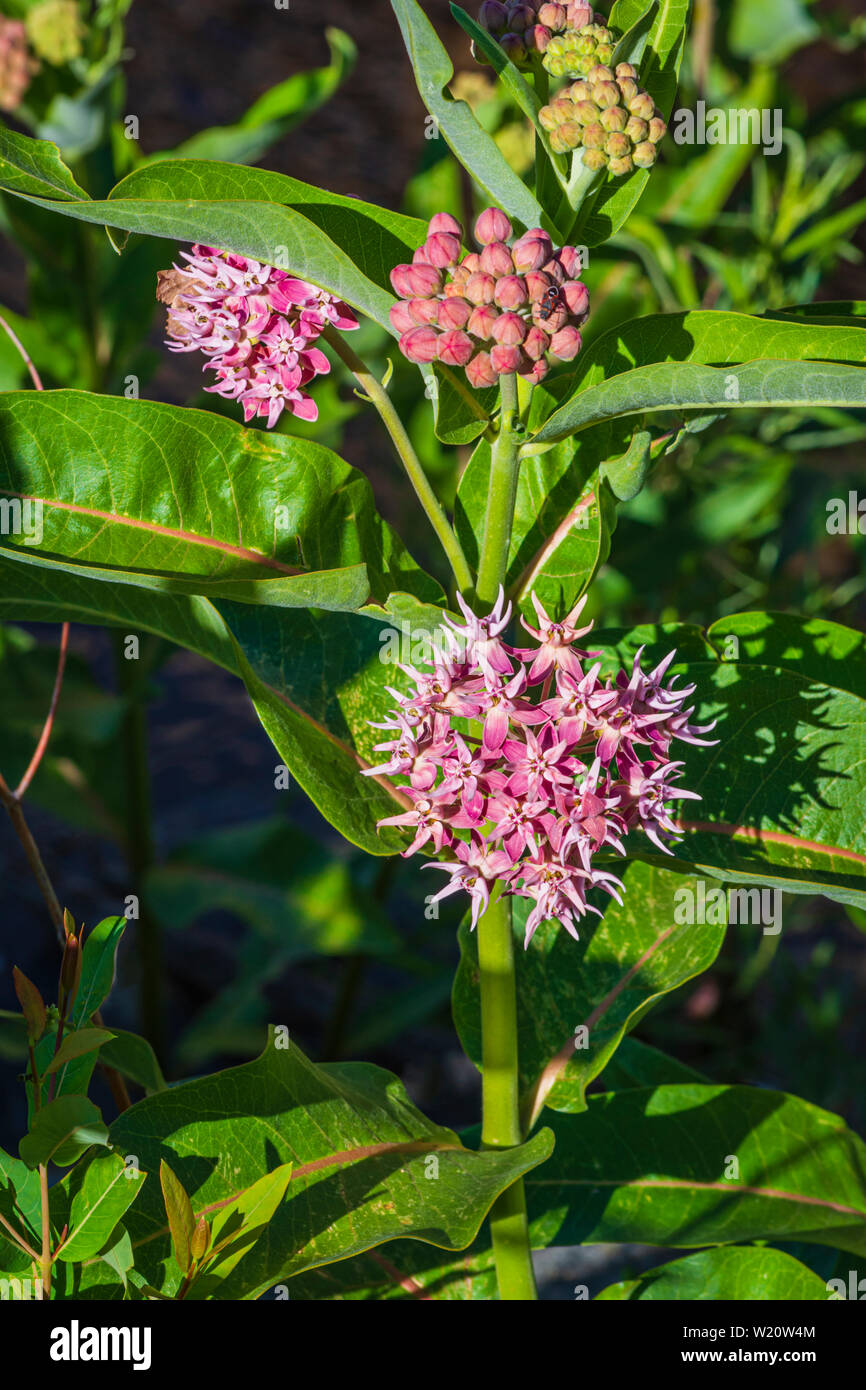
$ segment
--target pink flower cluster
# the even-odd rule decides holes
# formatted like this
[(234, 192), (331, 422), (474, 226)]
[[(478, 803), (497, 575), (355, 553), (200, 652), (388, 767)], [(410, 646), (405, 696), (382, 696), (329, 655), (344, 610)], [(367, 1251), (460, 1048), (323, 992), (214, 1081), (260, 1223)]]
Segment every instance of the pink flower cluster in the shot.
[(483, 0), (478, 16), (480, 25), (497, 38), (498, 42), (513, 62), (519, 65), (526, 63), (533, 52), (545, 53), (553, 35), (567, 29), (578, 30), (594, 22), (603, 23), (603, 16), (594, 14), (592, 6), (579, 0), (569, 3), (551, 3), (547, 0)]
[(463, 369), (475, 389), (494, 385), (502, 374), (518, 373), (534, 384), (545, 378), (551, 358), (571, 361), (581, 349), (580, 326), (588, 315), (589, 293), (580, 281), (581, 257), (574, 246), (555, 249), (547, 232), (536, 227), (509, 245), (513, 230), (508, 217), (498, 209), (488, 207), (475, 222), (475, 237), (482, 250), (462, 256), (462, 226), (450, 214), (439, 213), (430, 221), (426, 242), (415, 252), (412, 264), (400, 264), (391, 272), (391, 283), (401, 300), (390, 311), (391, 324), (400, 335), (400, 351), (414, 363), (438, 362)]
[[(434, 660), (432, 674), (402, 666), (415, 684), (407, 696), (387, 686), (396, 703), (388, 721), (372, 727), (387, 730), (389, 737), (376, 748), (388, 758), (365, 775), (400, 776), (413, 808), (379, 823), (411, 829), (414, 837), (404, 856), (429, 845), (446, 859), (428, 866), (445, 870), (450, 880), (432, 902), (464, 889), (471, 896), (473, 928), (488, 905), (492, 885), (498, 880), (506, 893), (533, 901), (526, 923), (526, 946), (542, 921), (556, 919), (577, 939), (576, 918), (599, 910), (587, 902), (587, 891), (598, 887), (620, 903), (621, 880), (592, 862), (602, 848), (624, 854), (623, 835), (639, 828), (664, 852), (671, 853), (661, 837), (676, 831), (668, 802), (699, 797), (674, 785), (684, 764), (669, 759), (672, 741), (709, 744), (702, 736), (714, 726), (691, 725), (692, 708), (683, 708), (696, 687), (664, 681), (673, 650), (649, 674), (642, 672), (639, 649), (631, 670), (602, 681), (596, 656), (576, 644), (592, 627), (577, 627), (585, 596), (562, 622), (554, 622), (533, 594), (539, 627), (520, 620), (537, 645), (523, 649), (503, 640), (512, 614), (502, 594), (490, 615), (478, 619), (460, 597), (464, 623), (448, 619), (444, 653)], [(482, 737), (473, 737), (463, 721), (476, 721)]]
[(281, 270), (242, 256), (195, 244), (191, 253), (182, 253), (189, 267), (159, 274), (159, 297), (170, 306), (167, 327), (169, 349), (178, 352), (202, 351), (209, 359), (204, 369), (216, 371), (216, 382), (204, 389), (241, 402), (246, 423), (257, 416), (266, 418), (269, 429), (275, 425), (284, 409), (305, 420), (317, 419), (317, 405), (303, 390), (315, 376), (331, 370), (327, 357), (313, 345), (329, 323), (344, 331), (360, 326), (349, 308), (334, 296)]

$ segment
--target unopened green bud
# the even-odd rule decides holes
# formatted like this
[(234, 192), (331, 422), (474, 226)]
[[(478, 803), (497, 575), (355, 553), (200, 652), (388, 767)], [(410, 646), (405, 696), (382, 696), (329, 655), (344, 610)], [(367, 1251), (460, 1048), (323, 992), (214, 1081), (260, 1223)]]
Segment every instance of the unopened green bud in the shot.
[(649, 121), (648, 134), (649, 140), (654, 144), (658, 144), (665, 134), (667, 130), (667, 126), (664, 120), (660, 116), (655, 116)]
[(615, 80), (615, 74), (611, 68), (602, 64), (598, 64), (591, 69), (587, 75), (589, 81), (594, 85), (601, 83), (608, 82), (613, 83)]
[(85, 31), (78, 9), (77, 0), (44, 0), (27, 14), (25, 21), (28, 36), (36, 52), (52, 65), (60, 66), (81, 56), (83, 39)]
[(632, 158), (635, 165), (639, 168), (647, 169), (652, 167), (656, 161), (657, 157), (657, 150), (655, 145), (648, 141), (637, 144), (632, 154)]
[(606, 167), (608, 162), (606, 154), (600, 149), (585, 149), (582, 157), (584, 166), (591, 171), (596, 172)]
[(598, 109), (592, 101), (585, 101), (578, 103), (575, 107), (575, 118), (581, 125), (586, 126), (597, 123), (599, 119), (599, 113)]
[(190, 1237), (189, 1247), (191, 1259), (197, 1262), (202, 1259), (206, 1253), (210, 1243), (210, 1230), (206, 1218), (202, 1215), (196, 1224)]
[(625, 127), (625, 132), (635, 145), (648, 139), (649, 127), (648, 123), (637, 117), (633, 116), (629, 118)]
[(604, 128), (610, 132), (620, 132), (625, 131), (629, 118), (627, 112), (621, 107), (618, 106), (601, 111), (600, 121)]
[(655, 111), (654, 103), (648, 92), (644, 91), (640, 91), (634, 99), (626, 103), (628, 109), (631, 115), (636, 116), (644, 120), (649, 121), (653, 118)]
[(616, 132), (608, 135), (605, 141), (604, 148), (607, 154), (613, 159), (622, 159), (631, 154), (631, 143), (626, 135)]
[(632, 65), (627, 63), (621, 63), (616, 66), (615, 75), (618, 82), (624, 79), (636, 79), (638, 75), (636, 68)]
[(558, 118), (551, 105), (545, 105), (538, 111), (538, 120), (543, 129), (549, 132), (556, 130), (559, 124)]
[(633, 101), (640, 91), (638, 83), (630, 78), (621, 78), (617, 77), (617, 82), (620, 89), (622, 102), (627, 106)]
[(583, 135), (583, 142), (586, 149), (591, 150), (603, 150), (605, 146), (605, 142), (607, 138), (607, 134), (600, 123), (594, 123), (584, 128)]
[(626, 155), (622, 157), (611, 157), (609, 163), (609, 169), (610, 173), (616, 176), (621, 176), (633, 172), (634, 165), (631, 155)]

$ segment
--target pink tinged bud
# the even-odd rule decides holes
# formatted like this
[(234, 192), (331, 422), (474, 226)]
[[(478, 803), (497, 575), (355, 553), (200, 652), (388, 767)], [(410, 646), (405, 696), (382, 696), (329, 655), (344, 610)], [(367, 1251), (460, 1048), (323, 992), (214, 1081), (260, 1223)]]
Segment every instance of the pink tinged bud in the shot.
[(467, 325), (467, 330), (477, 338), (488, 341), (493, 335), (493, 329), (499, 317), (498, 311), (491, 305), (483, 305), (476, 308), (472, 313)]
[(503, 309), (514, 309), (522, 307), (527, 301), (528, 297), (526, 282), (521, 276), (513, 275), (506, 275), (497, 280), (494, 295), (496, 303)]
[(412, 318), (408, 302), (400, 300), (389, 309), (390, 322), (397, 333), (402, 335), (409, 332), (416, 326), (416, 321)]
[(578, 329), (568, 325), (555, 332), (551, 340), (550, 347), (551, 353), (561, 360), (568, 361), (576, 357), (582, 345), (582, 339)]
[(527, 47), (532, 51), (536, 51), (543, 54), (547, 49), (553, 36), (552, 30), (543, 24), (538, 24), (527, 30), (525, 36)]
[(558, 252), (556, 258), (563, 268), (568, 278), (573, 279), (578, 277), (582, 269), (582, 265), (580, 253), (574, 246), (564, 246)]
[(538, 17), (539, 23), (546, 26), (552, 30), (557, 31), (564, 29), (567, 21), (566, 7), (558, 3), (543, 3), (538, 10)]
[(481, 255), (481, 267), (483, 272), (496, 277), (512, 274), (514, 270), (514, 265), (509, 248), (501, 240), (486, 245)]
[(451, 330), (442, 334), (439, 339), (438, 348), (439, 360), (447, 365), (463, 367), (467, 365), (472, 357), (475, 347), (474, 343), (468, 334), (460, 330)]
[(477, 273), (481, 268), (481, 261), (480, 254), (475, 252), (471, 252), (466, 255), (455, 273), (459, 273), (464, 270), (470, 273)]
[(440, 328), (447, 330), (464, 328), (471, 314), (471, 307), (465, 299), (455, 295), (438, 302), (437, 322)]
[(454, 217), (446, 213), (437, 213), (430, 221), (428, 227), (428, 237), (438, 233), (444, 233), (462, 239), (463, 231), (461, 223)]
[(496, 342), (507, 347), (517, 347), (523, 342), (527, 332), (527, 326), (524, 320), (517, 314), (508, 312), (501, 315), (493, 326), (492, 335)]
[(409, 303), (409, 312), (412, 319), (413, 326), (424, 326), (437, 323), (438, 317), (439, 300), (431, 299), (413, 298)]
[(528, 367), (528, 370), (521, 370), (520, 375), (532, 385), (535, 385), (545, 378), (549, 370), (548, 362), (542, 357)]
[(439, 268), (444, 268), (456, 265), (460, 256), (461, 248), (460, 238), (450, 233), (437, 232), (429, 236), (424, 246), (425, 255), (430, 264)]
[(552, 249), (550, 239), (527, 234), (515, 243), (512, 252), (513, 262), (516, 270), (522, 272), (539, 270), (550, 257)]
[(480, 272), (470, 276), (466, 284), (464, 292), (466, 298), (474, 305), (488, 304), (493, 302), (496, 281), (492, 275)]
[(438, 333), (431, 327), (417, 327), (402, 336), (399, 344), (402, 352), (409, 360), (418, 363), (429, 363), (435, 360), (438, 354)]
[(554, 257), (544, 264), (543, 271), (555, 284), (560, 285), (564, 284), (567, 277), (563, 266), (561, 262), (558, 258)]
[(494, 35), (503, 33), (507, 27), (508, 15), (505, 5), (496, 0), (484, 0), (479, 13), (479, 22), (482, 27)]
[(571, 314), (576, 317), (582, 318), (587, 314), (589, 307), (589, 293), (587, 288), (582, 282), (574, 280), (565, 283), (561, 288), (561, 294), (565, 301)]
[(478, 243), (483, 246), (498, 242), (505, 242), (512, 234), (512, 226), (506, 215), (500, 210), (496, 208), (488, 208), (483, 211), (478, 218), (475, 225), (475, 237)]
[(567, 307), (561, 297), (552, 309), (545, 300), (536, 302), (533, 306), (533, 322), (544, 329), (549, 334), (555, 333), (567, 323), (569, 315)]
[(538, 325), (533, 325), (529, 330), (523, 343), (524, 352), (534, 363), (543, 358), (549, 348), (549, 337)]
[(421, 264), (429, 264), (425, 248), (423, 245), (413, 253), (412, 264), (416, 265)]
[(499, 344), (491, 350), (491, 363), (497, 374), (506, 374), (518, 371), (526, 359), (519, 346), (508, 346)]
[(541, 271), (527, 273), (524, 277), (530, 301), (534, 303), (541, 299), (554, 282), (552, 277)]
[(594, 22), (594, 12), (592, 6), (586, 3), (572, 3), (567, 6), (567, 21), (570, 28), (579, 29)]
[(495, 385), (499, 376), (492, 365), (490, 355), (483, 351), (478, 353), (466, 366), (466, 375), (470, 385), (476, 389), (480, 389)]
[(429, 298), (436, 294), (441, 288), (442, 282), (442, 276), (439, 270), (430, 264), (416, 264), (409, 269), (409, 280), (411, 287), (411, 297)]
[(397, 295), (402, 299), (410, 299), (413, 295), (413, 290), (410, 281), (411, 266), (407, 264), (398, 264), (390, 273), (390, 281)]

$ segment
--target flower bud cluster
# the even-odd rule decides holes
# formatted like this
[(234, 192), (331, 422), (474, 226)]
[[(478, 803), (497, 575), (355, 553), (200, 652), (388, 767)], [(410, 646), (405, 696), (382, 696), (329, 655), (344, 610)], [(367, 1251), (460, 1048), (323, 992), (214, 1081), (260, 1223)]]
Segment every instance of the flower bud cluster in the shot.
[(487, 208), (475, 223), (475, 237), (481, 251), (462, 255), (462, 226), (449, 214), (437, 214), (429, 224), (427, 240), (415, 253), (412, 263), (396, 266), (390, 280), (400, 298), (390, 311), (391, 323), (400, 336), (400, 350), (415, 363), (439, 362), (464, 369), (473, 388), (493, 386), (502, 374), (517, 373), (535, 385), (546, 376), (551, 359), (572, 360), (581, 348), (580, 328), (589, 313), (589, 294), (580, 279), (580, 253), (572, 246), (556, 249), (546, 231), (536, 227), (514, 241), (510, 220), (497, 208)]
[(204, 389), (241, 402), (246, 423), (257, 416), (266, 418), (268, 428), (274, 427), (284, 409), (305, 420), (317, 419), (317, 404), (302, 390), (316, 375), (328, 373), (331, 367), (324, 353), (313, 345), (329, 323), (343, 331), (358, 328), (357, 320), (345, 304), (328, 293), (281, 270), (242, 256), (195, 244), (191, 253), (182, 253), (189, 266), (159, 273), (157, 297), (168, 306), (167, 344), (173, 352), (202, 351), (209, 359), (202, 370), (214, 370), (217, 381)]
[[(711, 726), (692, 726), (686, 703), (696, 688), (664, 680), (675, 653), (671, 652), (648, 674), (641, 669), (641, 647), (630, 670), (603, 681), (595, 655), (576, 645), (592, 626), (577, 627), (585, 596), (561, 623), (553, 621), (533, 594), (538, 628), (520, 619), (535, 644), (527, 649), (510, 645), (503, 639), (512, 614), (501, 593), (491, 614), (478, 619), (460, 597), (463, 623), (447, 618), (449, 641), (429, 673), (402, 666), (414, 684), (407, 695), (387, 687), (396, 704), (386, 722), (373, 725), (389, 735), (377, 748), (387, 758), (364, 774), (407, 779), (400, 785), (412, 808), (379, 823), (409, 829), (414, 836), (403, 857), (429, 845), (443, 860), (427, 866), (442, 869), (450, 878), (432, 901), (462, 890), (470, 895), (474, 928), (497, 880), (507, 894), (528, 898), (533, 905), (526, 922), (526, 945), (541, 922), (556, 919), (576, 938), (576, 920), (589, 912), (601, 915), (586, 897), (596, 887), (620, 902), (621, 881), (593, 860), (600, 851), (626, 853), (622, 841), (627, 832), (641, 829), (662, 852), (672, 853), (662, 837), (676, 832), (669, 802), (700, 797), (675, 785), (683, 764), (669, 758), (674, 739), (700, 745)], [(481, 737), (471, 736), (472, 720)]]
[(25, 27), (22, 22), (0, 15), (0, 110), (13, 112), (19, 106), (34, 74), (39, 70), (39, 64), (29, 51)]
[(615, 176), (631, 173), (635, 168), (649, 169), (656, 161), (658, 145), (667, 128), (650, 95), (638, 87), (636, 68), (628, 64), (619, 64), (615, 70), (599, 63), (585, 77), (562, 89), (550, 104), (540, 109), (539, 121), (548, 132), (552, 149), (558, 153), (582, 147), (584, 165), (591, 170), (607, 169)]
[(28, 38), (38, 55), (54, 66), (61, 66), (81, 56), (86, 29), (80, 13), (77, 0), (43, 0), (39, 4), (29, 9), (25, 21)]
[[(479, 24), (493, 36), (514, 63), (519, 66), (526, 66), (531, 62), (533, 54), (545, 54), (558, 36), (583, 29), (594, 24), (603, 25), (603, 16), (595, 14), (591, 5), (584, 3), (551, 3), (546, 0), (484, 0), (478, 15)], [(475, 56), (483, 60), (483, 56), (476, 48)]]

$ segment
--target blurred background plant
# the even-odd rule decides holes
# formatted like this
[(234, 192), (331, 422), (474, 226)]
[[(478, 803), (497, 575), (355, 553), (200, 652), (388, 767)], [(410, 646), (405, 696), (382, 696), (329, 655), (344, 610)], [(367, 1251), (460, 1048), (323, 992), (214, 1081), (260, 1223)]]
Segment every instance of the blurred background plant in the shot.
[[(240, 687), (222, 671), (146, 637), (132, 683), (116, 642), (101, 629), (76, 626), (55, 732), (29, 796), (37, 837), (63, 900), (89, 924), (121, 908), (134, 877), (159, 949), (143, 972), (127, 945), (107, 1022), (147, 1033), (172, 1080), (256, 1054), (266, 1020), (286, 1022), (303, 1048), (318, 1059), (365, 1055), (401, 1073), (415, 1099), (436, 1119), (475, 1119), (478, 1077), (457, 1048), (448, 1019), (458, 910), (428, 919), (424, 884), (399, 861), (372, 861), (337, 838), (298, 789), (278, 789), (272, 749)], [(160, 0), (130, 9), (129, 0), (4, 0), (0, 29), (0, 105), (12, 126), (57, 142), (80, 183), (98, 198), (141, 162), (188, 156), (258, 163), (426, 218), (445, 207), (467, 222), (484, 203), (426, 120), (387, 7), (331, 0), (326, 49), (317, 6), (298, 0), (289, 9), (201, 0), (187, 12)], [(852, 2), (697, 0), (676, 106), (781, 110), (782, 148), (772, 157), (751, 143), (692, 148), (669, 137), (648, 191), (620, 235), (589, 256), (587, 343), (633, 316), (710, 307), (776, 315), (796, 303), (866, 301), (863, 58), (866, 24)], [(866, 422), (854, 412), (816, 410), (766, 416), (741, 410), (681, 439), (634, 501), (620, 507), (613, 559), (599, 572), (587, 611), (605, 628), (672, 620), (702, 624), (751, 607), (829, 617), (862, 629), (866, 605), (862, 534), (827, 534), (827, 502), (860, 486)], [(787, 898), (781, 937), (732, 927), (719, 963), (693, 987), (660, 1004), (638, 1034), (711, 1076), (787, 1088), (865, 1126), (866, 1054), (860, 998), (865, 984), (864, 917), (819, 898)], [(102, 231), (3, 197), (0, 311), (22, 340), (47, 385), (179, 401), (234, 415), (231, 405), (202, 392), (198, 366), (161, 350), (154, 275), (177, 254), (173, 244), (132, 236), (121, 261)], [(3, 772), (12, 785), (27, 765), (50, 701), (56, 662), (52, 630), (8, 626), (0, 631), (0, 744)], [(380, 435), (338, 361), (316, 389), (320, 420), (277, 427), (333, 446), (369, 475), (384, 516), (411, 535)], [(530, 176), (533, 138), (519, 111), (472, 56), (444, 0), (426, 5), (455, 60), (454, 95), (466, 99), (517, 170)], [(12, 959), (34, 979), (54, 967), (51, 929), (9, 829), (0, 838), (0, 872), (6, 891), (0, 972), (10, 1012)], [(469, 451), (448, 449), (433, 437), (418, 374), (376, 325), (363, 323), (358, 351), (383, 374), (392, 361), (391, 391), (443, 501), (450, 504)], [(0, 390), (27, 385), (21, 358), (0, 334)], [(15, 1025), (0, 1012), (0, 1053), (8, 1082), (20, 1068)], [(7, 1086), (0, 1143), (18, 1133), (17, 1089)], [(430, 565), (423, 534), (416, 558)]]

